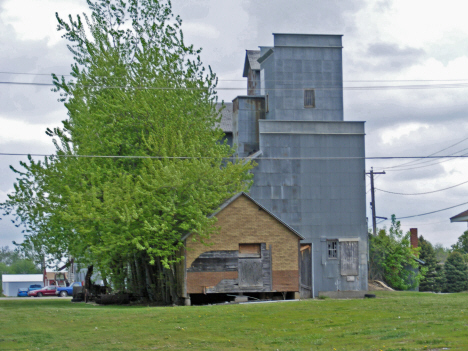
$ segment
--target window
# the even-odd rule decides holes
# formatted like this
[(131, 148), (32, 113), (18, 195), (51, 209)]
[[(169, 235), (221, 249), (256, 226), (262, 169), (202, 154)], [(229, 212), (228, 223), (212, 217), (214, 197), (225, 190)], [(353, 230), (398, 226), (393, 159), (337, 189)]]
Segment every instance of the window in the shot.
[(350, 241), (346, 240), (341, 242), (340, 246), (341, 250), (341, 275), (348, 276), (355, 276), (359, 275), (359, 248), (358, 241)]
[(337, 240), (329, 240), (327, 241), (328, 251), (328, 258), (331, 259), (337, 259), (338, 255), (337, 256), (338, 242)]
[(261, 245), (259, 244), (239, 244), (239, 257), (261, 257)]
[(313, 89), (305, 89), (304, 92), (304, 107), (311, 108), (315, 108), (315, 90)]

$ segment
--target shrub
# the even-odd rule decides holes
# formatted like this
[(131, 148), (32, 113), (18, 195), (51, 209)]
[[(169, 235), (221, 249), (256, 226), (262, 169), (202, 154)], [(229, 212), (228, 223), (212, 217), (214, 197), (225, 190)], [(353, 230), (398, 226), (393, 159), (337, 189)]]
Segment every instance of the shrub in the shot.
[(369, 234), (370, 252), (370, 279), (382, 279), (391, 287), (398, 290), (407, 290), (418, 286), (421, 279), (424, 275), (426, 269), (422, 268), (418, 271), (418, 264), (415, 259), (419, 250), (411, 247), (409, 233), (403, 234), (401, 227), (400, 222), (396, 220), (395, 215), (392, 215), (392, 224), (387, 233), (386, 228), (380, 230), (376, 236)]
[(458, 251), (454, 251), (450, 253), (444, 265), (444, 268), (446, 280), (446, 292), (460, 292), (468, 289), (468, 267), (466, 264), (462, 254)]
[(435, 250), (431, 243), (423, 238), (423, 236), (420, 236), (418, 241), (420, 246), (419, 258), (425, 262), (426, 273), (424, 277), (423, 276), (420, 282), (419, 289), (421, 291), (428, 291), (439, 292), (444, 290), (445, 280), (444, 273), (442, 267), (438, 263), (436, 256)]

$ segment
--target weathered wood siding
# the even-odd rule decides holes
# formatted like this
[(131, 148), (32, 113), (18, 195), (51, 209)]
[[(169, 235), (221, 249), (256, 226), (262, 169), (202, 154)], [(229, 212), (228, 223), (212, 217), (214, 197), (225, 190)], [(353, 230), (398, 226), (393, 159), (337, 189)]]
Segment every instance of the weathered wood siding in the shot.
[(359, 241), (340, 241), (341, 251), (341, 275), (346, 276), (355, 276), (359, 275), (359, 258), (358, 247)]
[[(299, 291), (298, 251), (299, 237), (245, 196), (241, 196), (216, 215), (220, 229), (220, 234), (211, 237), (212, 246), (206, 246), (198, 241), (194, 242), (191, 237), (186, 240), (186, 285), (188, 294), (199, 293), (225, 293), (248, 292), (289, 291)], [(245, 246), (239, 255), (239, 244), (260, 244), (260, 256), (253, 246)]]

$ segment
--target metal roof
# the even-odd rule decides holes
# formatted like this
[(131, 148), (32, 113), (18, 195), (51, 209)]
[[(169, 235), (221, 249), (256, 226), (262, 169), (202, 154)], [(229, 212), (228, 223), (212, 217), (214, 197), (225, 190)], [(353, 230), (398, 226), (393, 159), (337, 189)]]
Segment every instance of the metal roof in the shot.
[[(221, 112), (221, 120), (219, 126), (225, 133), (232, 133), (233, 131), (232, 124), (233, 104), (231, 103), (224, 103), (225, 107)], [(216, 107), (219, 111), (222, 107), (222, 103), (217, 103)]]
[(426, 264), (425, 261), (422, 260), (418, 258), (414, 257), (412, 258), (417, 262), (422, 265), (425, 265)]
[(345, 35), (341, 34), (329, 34), (313, 33), (315, 34), (307, 33), (271, 33), (274, 35), (286, 35), (303, 36), (311, 36), (309, 37), (318, 36), (339, 36), (343, 37)]
[(43, 282), (43, 275), (41, 274), (2, 274), (2, 282)]
[(250, 67), (252, 71), (253, 70), (260, 70), (260, 62), (259, 64), (258, 60), (260, 57), (260, 50), (246, 50), (246, 56), (244, 66), (243, 77), (247, 77), (248, 75), (248, 67)]
[[(271, 212), (262, 205), (255, 200), (246, 193), (244, 192), (240, 192), (232, 197), (226, 201), (212, 214), (208, 217), (212, 217), (215, 216), (225, 208), (227, 207), (238, 198), (243, 195), (253, 202), (263, 210), (271, 216), (282, 224), (288, 229), (296, 235), (303, 241), (304, 237), (298, 233), (295, 229), (290, 226), (285, 222)], [(183, 241), (187, 239), (192, 233), (187, 233), (187, 234), (183, 236), (181, 240)]]
[(452, 222), (468, 222), (468, 210), (465, 211), (460, 213), (455, 216), (451, 217), (450, 220)]

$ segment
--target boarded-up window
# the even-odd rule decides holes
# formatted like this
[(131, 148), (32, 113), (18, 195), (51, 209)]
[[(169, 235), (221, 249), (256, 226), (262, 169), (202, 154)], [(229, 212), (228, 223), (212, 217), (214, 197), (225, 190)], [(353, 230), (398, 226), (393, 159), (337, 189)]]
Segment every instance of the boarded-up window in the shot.
[(341, 275), (348, 276), (355, 276), (359, 274), (358, 245), (358, 241), (340, 241), (341, 265)]
[(313, 108), (315, 107), (315, 90), (313, 89), (305, 89), (304, 92), (304, 107)]
[(261, 257), (261, 244), (239, 244), (239, 257)]
[(254, 287), (263, 287), (262, 264), (262, 258), (249, 258), (239, 258), (238, 277), (239, 275), (239, 287), (243, 288)]

